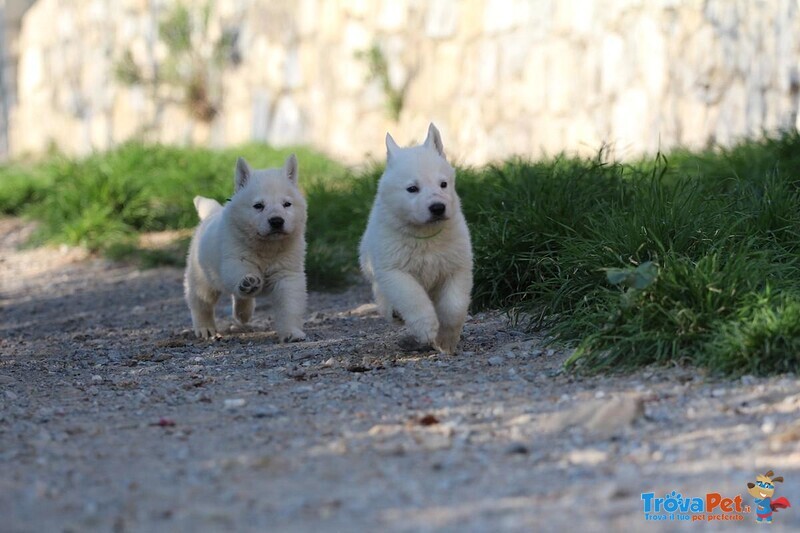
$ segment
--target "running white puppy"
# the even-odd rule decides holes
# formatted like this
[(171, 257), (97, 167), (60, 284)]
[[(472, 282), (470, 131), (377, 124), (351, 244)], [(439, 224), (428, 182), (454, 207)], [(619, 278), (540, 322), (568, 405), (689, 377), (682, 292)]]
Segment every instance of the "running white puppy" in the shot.
[(390, 321), (394, 311), (400, 315), (412, 336), (400, 342), (403, 348), (432, 345), (449, 355), (456, 351), (468, 310), (472, 285), (472, 253), (469, 233), (455, 189), (455, 171), (445, 159), (441, 137), (435, 126), (430, 124), (426, 140), (422, 145), (401, 149), (387, 132), (387, 163), (360, 247), (360, 264), (365, 275), (372, 283), (376, 304), (383, 315)]
[(242, 325), (251, 319), (255, 305), (255, 296), (263, 291), (273, 297), (275, 329), (281, 341), (301, 341), (306, 337), (302, 329), (307, 297), (304, 266), (305, 248), (306, 202), (297, 186), (298, 166), (296, 156), (291, 154), (282, 168), (257, 170), (251, 168), (242, 157), (236, 163), (234, 196), (223, 206), (214, 200), (197, 196), (194, 202), (201, 220), (190, 245), (185, 274), (185, 297), (191, 313), (194, 331), (198, 338), (207, 338), (216, 335), (214, 307), (222, 293), (232, 293), (234, 318)]

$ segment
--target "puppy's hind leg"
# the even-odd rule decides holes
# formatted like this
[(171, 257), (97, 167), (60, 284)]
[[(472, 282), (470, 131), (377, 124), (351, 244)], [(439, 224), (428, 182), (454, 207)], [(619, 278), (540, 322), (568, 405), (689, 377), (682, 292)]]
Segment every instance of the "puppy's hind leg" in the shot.
[(425, 290), (416, 280), (413, 276), (399, 270), (390, 270), (376, 273), (376, 281), (390, 308), (396, 310), (402, 317), (410, 333), (419, 344), (423, 346), (431, 345), (436, 338), (439, 327), (439, 323), (432, 303)]
[(456, 273), (453, 277), (449, 278), (440, 289), (435, 300), (435, 306), (440, 325), (439, 331), (436, 340), (436, 347), (443, 352), (449, 354), (455, 353), (459, 342), (469, 306), (472, 283), (472, 276), (471, 271), (462, 271)]
[(232, 298), (232, 315), (239, 325), (246, 325), (251, 320), (255, 306), (255, 298), (238, 298), (235, 294)]
[(219, 296), (218, 292), (207, 294), (205, 298), (199, 294), (195, 287), (188, 287), (186, 297), (187, 303), (190, 309), (194, 333), (199, 338), (204, 339), (212, 337), (217, 333), (214, 314), (214, 306)]
[(306, 340), (306, 334), (302, 331), (307, 297), (305, 275), (301, 273), (293, 273), (274, 280), (272, 287), (272, 294), (275, 299), (274, 313), (275, 329), (281, 342), (294, 342)]

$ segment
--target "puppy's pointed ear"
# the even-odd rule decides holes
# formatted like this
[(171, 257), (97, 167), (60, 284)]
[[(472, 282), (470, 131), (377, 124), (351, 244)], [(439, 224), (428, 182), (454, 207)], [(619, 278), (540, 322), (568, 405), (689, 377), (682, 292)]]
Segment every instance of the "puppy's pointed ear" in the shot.
[(235, 178), (234, 182), (235, 186), (234, 192), (237, 192), (243, 188), (247, 183), (249, 179), (251, 174), (251, 170), (247, 162), (243, 157), (238, 157), (235, 170)]
[(387, 163), (391, 162), (397, 150), (399, 150), (399, 146), (397, 144), (394, 140), (390, 133), (387, 132), (386, 137), (387, 159)]
[(298, 162), (295, 154), (291, 153), (287, 158), (284, 165), (284, 169), (287, 177), (292, 183), (297, 184), (298, 174)]
[(781, 476), (777, 476), (777, 477), (772, 478), (773, 483), (776, 482), (783, 482), (784, 480), (785, 479)]
[(440, 156), (444, 157), (444, 153), (442, 140), (439, 131), (433, 123), (430, 123), (428, 131), (427, 137), (424, 143), (424, 146), (435, 150)]

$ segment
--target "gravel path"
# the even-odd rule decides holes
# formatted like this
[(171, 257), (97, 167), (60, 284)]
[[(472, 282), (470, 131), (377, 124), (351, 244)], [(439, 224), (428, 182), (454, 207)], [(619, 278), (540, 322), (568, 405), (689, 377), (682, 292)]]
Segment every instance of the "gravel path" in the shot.
[[(307, 327), (309, 342), (282, 346), (268, 327), (267, 310), (258, 308), (253, 329), (230, 332), (230, 311), (220, 304), (222, 340), (198, 342), (189, 335), (189, 315), (182, 299), (181, 270), (165, 268), (144, 271), (88, 256), (78, 249), (17, 249), (30, 228), (13, 219), (0, 222), (0, 531), (427, 531), (674, 530), (682, 523), (646, 523), (642, 510), (641, 492), (740, 495), (752, 505), (744, 484), (770, 468), (787, 479), (775, 495), (788, 497), (794, 507), (778, 514), (772, 531), (800, 529), (800, 381), (794, 376), (715, 381), (692, 369), (645, 369), (629, 376), (581, 378), (560, 372), (566, 354), (543, 345), (543, 337), (516, 330), (501, 313), (478, 313), (468, 320), (459, 357), (400, 352), (394, 344), (400, 334), (375, 314), (365, 285), (337, 294), (312, 293)], [(718, 529), (753, 527), (753, 515), (740, 522), (716, 523)]]

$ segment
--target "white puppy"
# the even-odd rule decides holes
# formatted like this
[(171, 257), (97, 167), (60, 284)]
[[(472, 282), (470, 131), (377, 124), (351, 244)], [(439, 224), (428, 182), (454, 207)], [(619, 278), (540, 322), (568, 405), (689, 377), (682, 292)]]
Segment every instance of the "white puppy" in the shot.
[[(387, 163), (360, 247), (361, 270), (372, 283), (376, 302), (381, 312), (390, 320), (395, 311), (402, 317), (414, 341), (423, 346), (433, 345), (444, 353), (455, 353), (470, 303), (472, 283), (472, 253), (469, 233), (455, 189), (455, 171), (445, 159), (441, 137), (435, 126), (431, 123), (425, 143), (417, 146), (401, 149), (387, 132)], [(405, 339), (400, 346), (410, 347), (409, 339)]]
[(305, 248), (306, 202), (297, 186), (298, 168), (296, 157), (292, 154), (281, 169), (251, 169), (243, 158), (238, 159), (235, 172), (235, 193), (224, 207), (214, 200), (198, 196), (194, 200), (201, 222), (194, 235), (189, 249), (185, 274), (185, 297), (190, 310), (195, 334), (202, 339), (216, 335), (214, 307), (222, 293), (232, 293), (234, 318), (241, 324), (248, 323), (253, 313), (256, 295), (263, 291), (273, 297), (275, 328), (281, 341), (298, 341), (306, 339), (302, 329), (307, 297), (304, 267)]

